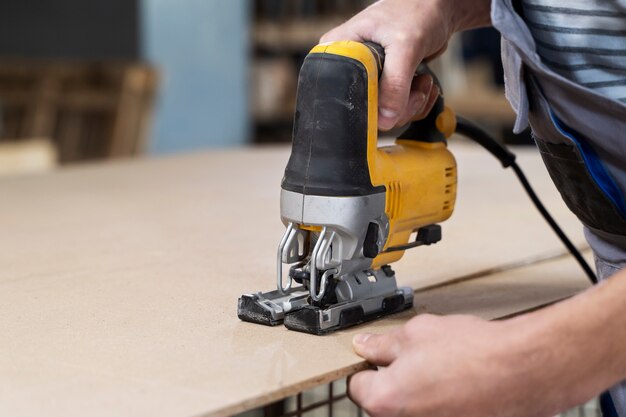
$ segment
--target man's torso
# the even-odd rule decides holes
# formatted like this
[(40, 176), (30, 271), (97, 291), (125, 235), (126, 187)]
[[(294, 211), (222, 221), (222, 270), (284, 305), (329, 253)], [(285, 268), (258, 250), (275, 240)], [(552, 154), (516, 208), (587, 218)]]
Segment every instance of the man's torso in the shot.
[(596, 91), (610, 98), (626, 103), (626, 1), (588, 0), (522, 0), (522, 9), (525, 20), (535, 40), (537, 51), (543, 62), (555, 72), (580, 85)]

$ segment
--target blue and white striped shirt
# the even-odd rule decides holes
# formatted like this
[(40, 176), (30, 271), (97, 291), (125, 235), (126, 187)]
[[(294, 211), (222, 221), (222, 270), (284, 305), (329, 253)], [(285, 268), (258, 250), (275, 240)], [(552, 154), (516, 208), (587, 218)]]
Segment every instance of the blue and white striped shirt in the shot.
[(537, 51), (543, 62), (555, 72), (572, 81), (606, 96), (626, 103), (626, 0), (521, 0), (524, 18), (536, 42)]

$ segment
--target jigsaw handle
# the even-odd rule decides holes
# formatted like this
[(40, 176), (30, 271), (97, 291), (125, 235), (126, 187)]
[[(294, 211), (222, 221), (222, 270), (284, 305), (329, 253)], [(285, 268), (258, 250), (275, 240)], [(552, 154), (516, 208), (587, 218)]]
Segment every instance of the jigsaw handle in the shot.
[[(434, 84), (438, 87), (440, 93), (437, 99), (428, 115), (422, 119), (413, 121), (403, 128), (404, 130), (397, 138), (401, 140), (412, 140), (424, 142), (435, 142), (444, 141), (452, 135), (456, 128), (456, 118), (454, 112), (445, 105), (442, 87), (437, 77), (428, 66), (425, 62), (421, 62), (416, 71), (416, 75), (429, 74), (433, 79)], [(385, 58), (384, 48), (378, 44), (366, 41), (364, 45), (368, 46), (377, 57), (379, 79), (382, 74)]]
[[(381, 156), (378, 150), (377, 116), (378, 112), (378, 80), (384, 67), (384, 51), (379, 45), (348, 41), (340, 41), (315, 46), (306, 57), (300, 70), (294, 119), (292, 150), (282, 183), (283, 190), (306, 195), (329, 196), (363, 196), (385, 192), (384, 182), (381, 178)], [(398, 140), (408, 144), (443, 142), (455, 129), (455, 117), (444, 105), (442, 95), (426, 119), (412, 122)], [(430, 71), (424, 64), (419, 71)]]

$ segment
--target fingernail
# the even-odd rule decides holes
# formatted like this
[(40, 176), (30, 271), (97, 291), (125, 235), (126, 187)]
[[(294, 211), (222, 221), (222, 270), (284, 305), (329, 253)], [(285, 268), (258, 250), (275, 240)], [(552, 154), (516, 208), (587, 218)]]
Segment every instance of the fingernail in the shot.
[(371, 335), (366, 333), (364, 334), (358, 334), (354, 336), (353, 340), (353, 344), (365, 344), (368, 339), (369, 339)]
[(432, 77), (428, 77), (428, 81), (426, 83), (422, 84), (420, 89), (419, 91), (423, 93), (425, 96), (429, 96), (430, 94), (430, 92), (433, 87), (433, 85), (434, 81)]
[(394, 119), (398, 117), (398, 113), (397, 113), (394, 111), (384, 108), (380, 108), (379, 111), (381, 116), (382, 116), (389, 119)]
[(387, 130), (393, 128), (396, 123), (399, 115), (395, 112), (387, 109), (379, 108), (378, 128), (382, 130)]
[(420, 92), (416, 95), (414, 105), (414, 115), (417, 115), (421, 113), (425, 106), (427, 101), (428, 96), (422, 92)]

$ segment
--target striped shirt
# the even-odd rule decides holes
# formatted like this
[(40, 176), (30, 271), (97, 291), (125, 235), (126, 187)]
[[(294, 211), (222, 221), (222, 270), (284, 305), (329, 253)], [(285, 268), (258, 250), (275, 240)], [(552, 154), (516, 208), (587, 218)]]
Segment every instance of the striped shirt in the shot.
[(545, 65), (565, 78), (613, 99), (626, 103), (626, 0), (521, 0), (524, 18), (535, 40), (538, 53)]

